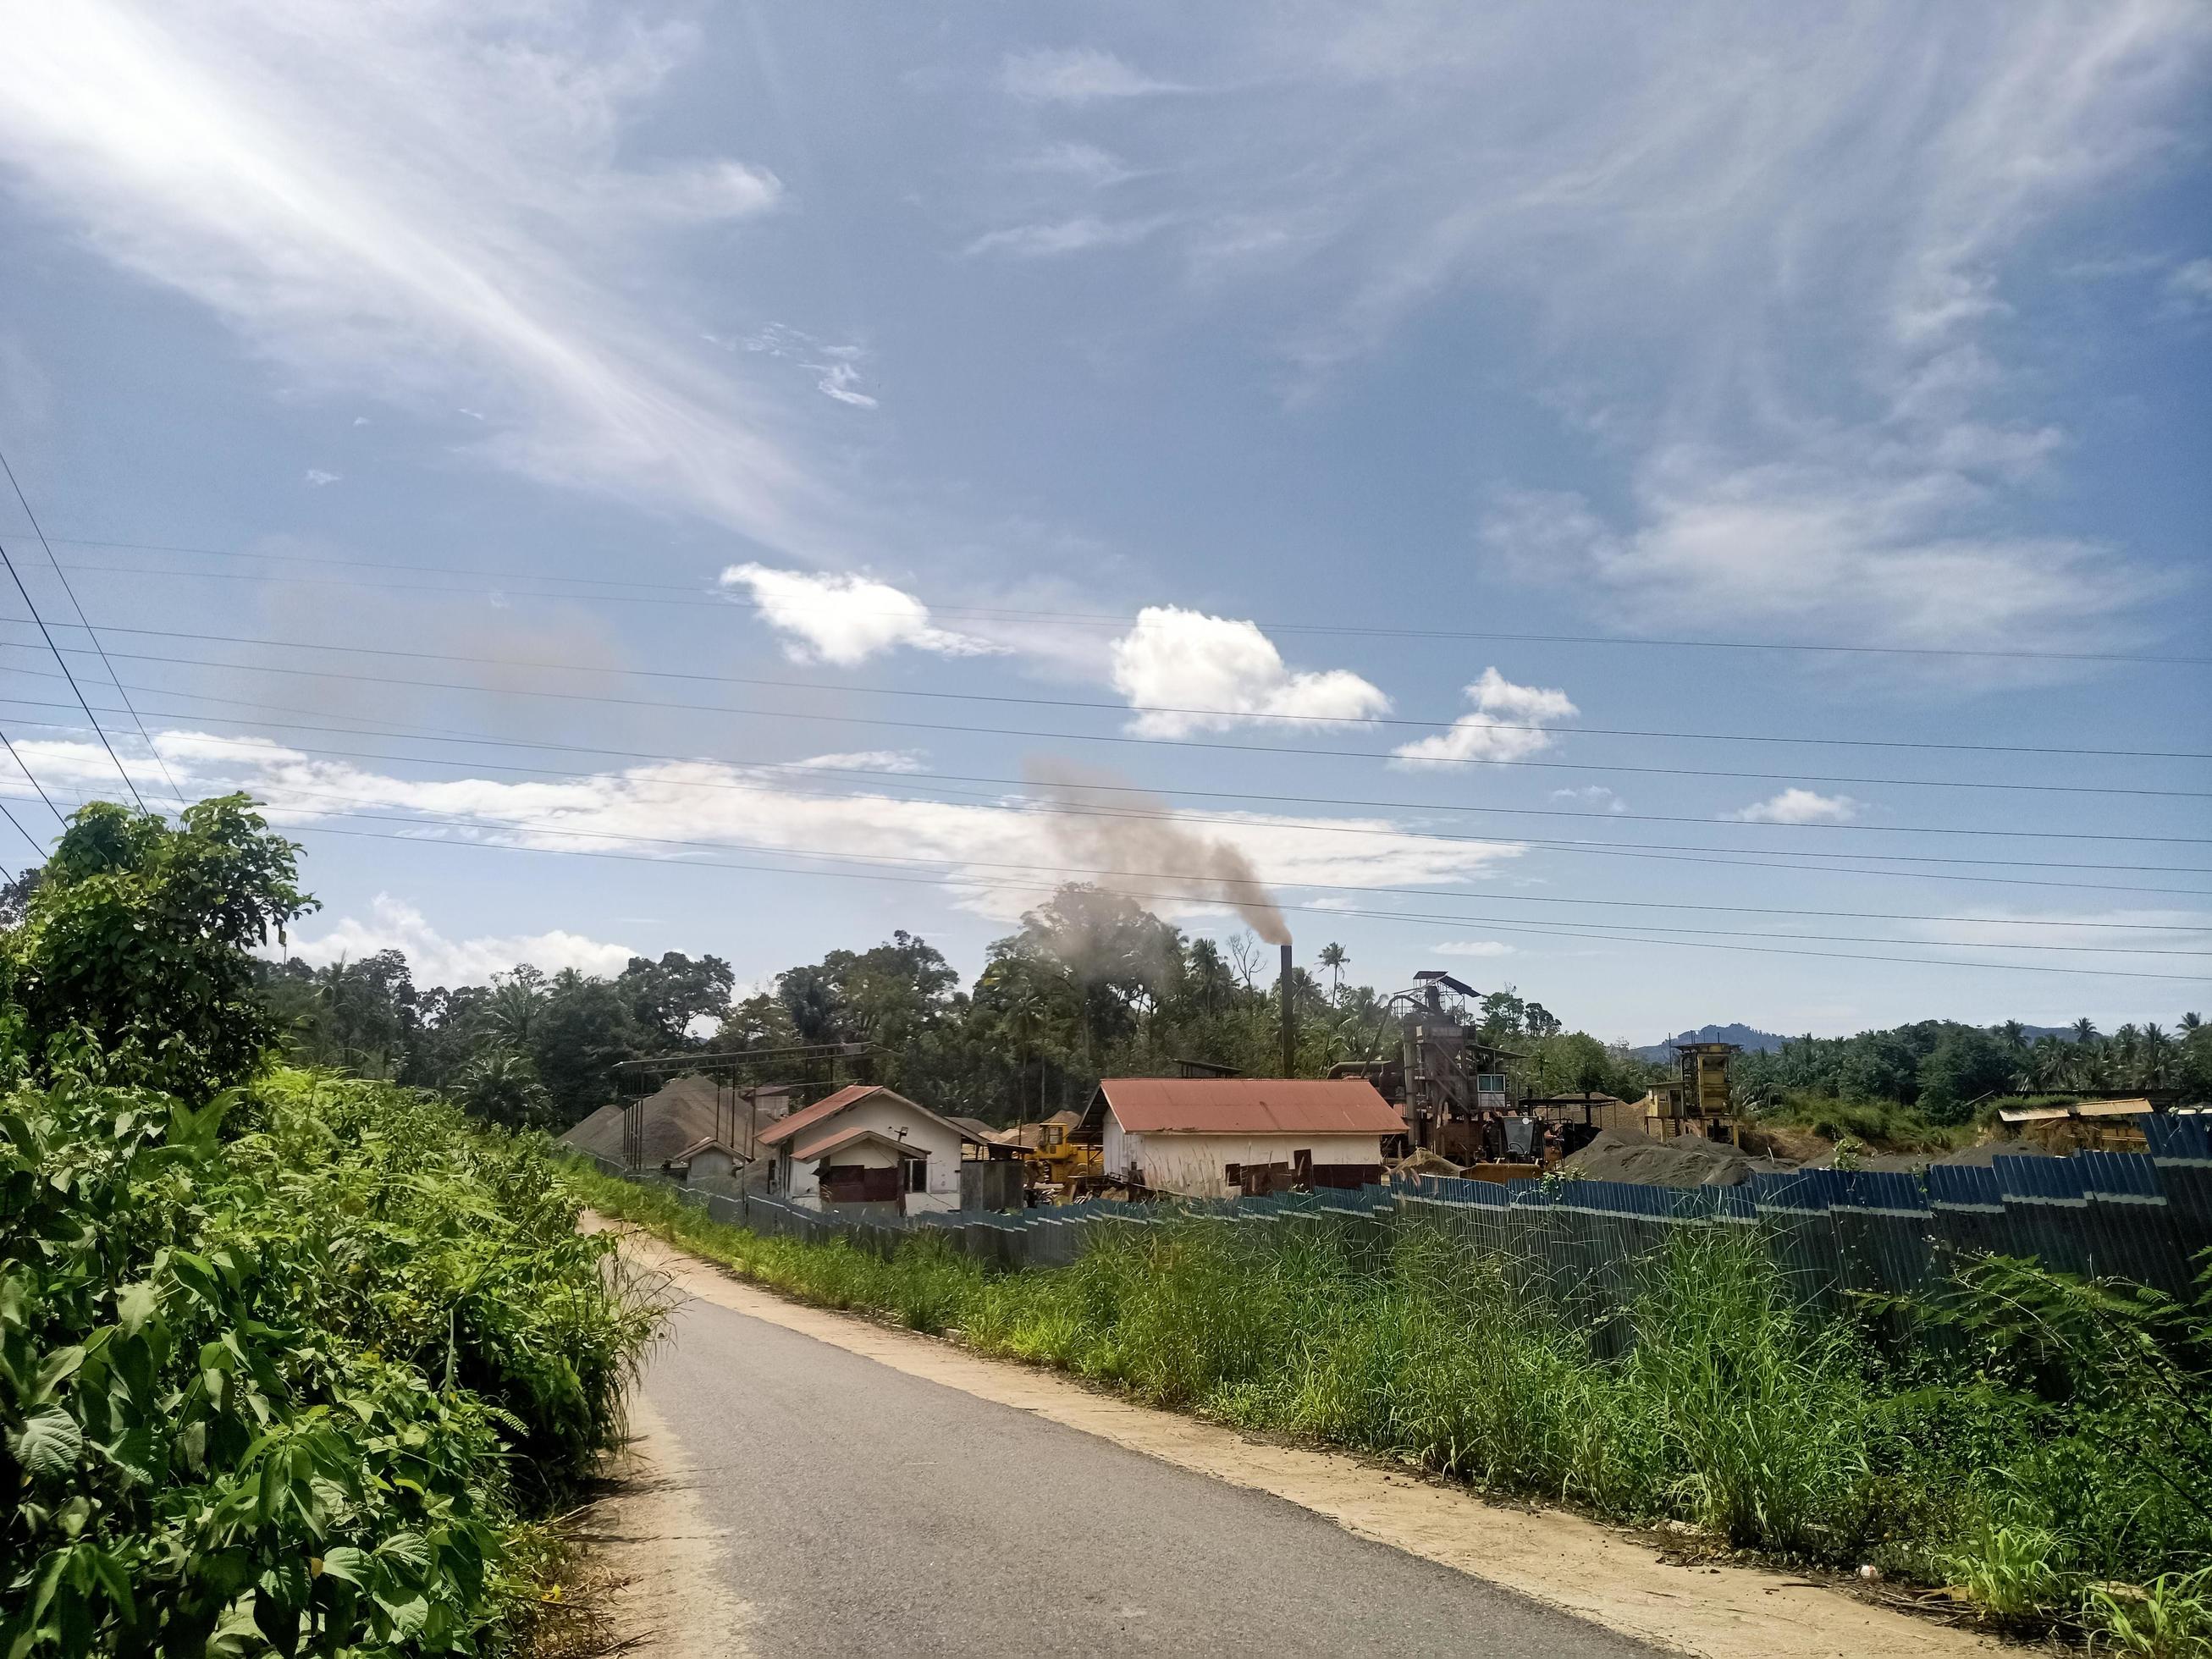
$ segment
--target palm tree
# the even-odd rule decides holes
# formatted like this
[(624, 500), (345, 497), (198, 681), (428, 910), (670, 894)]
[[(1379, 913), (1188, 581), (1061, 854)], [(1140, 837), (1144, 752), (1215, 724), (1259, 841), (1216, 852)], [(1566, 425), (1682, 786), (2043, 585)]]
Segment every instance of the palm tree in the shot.
[(2086, 1017), (2075, 1021), (2072, 1028), (2075, 1040), (2078, 1044), (2086, 1045), (2094, 1041), (2100, 1035), (2093, 1021)]
[(1332, 1001), (1340, 1001), (1342, 970), (1351, 959), (1340, 943), (1331, 942), (1323, 946), (1316, 957), (1319, 963), (1332, 973)]

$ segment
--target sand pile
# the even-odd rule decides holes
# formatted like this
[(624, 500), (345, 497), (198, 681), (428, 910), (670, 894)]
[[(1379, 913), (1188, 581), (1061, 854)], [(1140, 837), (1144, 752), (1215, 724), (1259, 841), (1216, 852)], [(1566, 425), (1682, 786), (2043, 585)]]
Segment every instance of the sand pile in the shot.
[(1660, 1140), (1632, 1132), (1603, 1131), (1586, 1146), (1565, 1159), (1562, 1167), (1584, 1178), (1674, 1188), (1736, 1185), (1748, 1179), (1755, 1162), (1732, 1145), (1686, 1137)]
[(1416, 1148), (1412, 1154), (1395, 1166), (1397, 1173), (1413, 1176), (1459, 1176), (1461, 1168), (1431, 1148)]

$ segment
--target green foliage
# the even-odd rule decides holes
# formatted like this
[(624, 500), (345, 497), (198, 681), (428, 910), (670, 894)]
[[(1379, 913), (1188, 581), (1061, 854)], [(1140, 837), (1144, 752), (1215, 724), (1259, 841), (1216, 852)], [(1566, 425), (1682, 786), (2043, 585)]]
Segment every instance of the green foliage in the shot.
[(294, 845), (270, 832), (244, 796), (231, 795), (189, 806), (173, 829), (155, 815), (97, 802), (76, 812), (25, 906), (22, 921), (0, 936), (0, 989), (17, 1011), (27, 1062), (51, 1067), (84, 1040), (100, 1048), (110, 1074), (195, 1098), (245, 1079), (258, 1062), (273, 1029), (246, 951), (275, 939), (314, 904), (296, 886)]
[(450, 1109), (380, 1085), (283, 1073), (198, 1108), (106, 1074), (88, 1059), (42, 1086), (17, 1087), (0, 1115), (0, 1642), (10, 1656), (94, 1653), (478, 1651), (495, 1638), (502, 1611), (498, 1571), (520, 1511), (574, 1482), (617, 1434), (620, 1384), (651, 1327), (652, 1310), (605, 1268), (604, 1244), (574, 1234), (575, 1201), (550, 1164), (524, 1145), (482, 1138)]

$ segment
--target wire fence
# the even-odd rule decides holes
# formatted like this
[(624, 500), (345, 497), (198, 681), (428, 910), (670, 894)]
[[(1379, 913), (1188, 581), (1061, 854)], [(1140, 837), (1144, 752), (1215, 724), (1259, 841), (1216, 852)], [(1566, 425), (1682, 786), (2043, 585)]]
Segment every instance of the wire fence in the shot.
[(1522, 1292), (1552, 1300), (1601, 1330), (1633, 1306), (1643, 1268), (1686, 1227), (1737, 1227), (1760, 1241), (1806, 1306), (1827, 1312), (1863, 1297), (1923, 1297), (1960, 1257), (1993, 1254), (2034, 1259), (2059, 1272), (2127, 1279), (2176, 1296), (2191, 1290), (2200, 1253), (2212, 1249), (2212, 1117), (2180, 1114), (2145, 1118), (2146, 1153), (2084, 1152), (2064, 1158), (1997, 1156), (1989, 1166), (1933, 1165), (1923, 1177), (1905, 1173), (1817, 1170), (1759, 1173), (1741, 1186), (1682, 1189), (1560, 1177), (1504, 1183), (1433, 1176), (1395, 1177), (1386, 1185), (1225, 1200), (1139, 1202), (1100, 1199), (1019, 1211), (854, 1213), (799, 1205), (769, 1194), (702, 1193), (599, 1160), (608, 1173), (669, 1186), (717, 1220), (760, 1233), (826, 1243), (838, 1239), (887, 1255), (903, 1240), (933, 1237), (989, 1267), (1010, 1270), (1067, 1266), (1109, 1231), (1213, 1223), (1285, 1238), (1315, 1229), (1373, 1271), (1384, 1271), (1398, 1242), (1413, 1231), (1504, 1261)]

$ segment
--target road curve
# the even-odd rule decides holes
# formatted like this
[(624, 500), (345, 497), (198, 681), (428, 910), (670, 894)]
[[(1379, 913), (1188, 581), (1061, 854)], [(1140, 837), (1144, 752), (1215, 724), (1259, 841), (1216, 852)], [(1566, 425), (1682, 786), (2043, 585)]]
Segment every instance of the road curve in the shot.
[[(1294, 1504), (1164, 1463), (1091, 1435), (903, 1372), (802, 1334), (689, 1297), (641, 1384), (660, 1478), (685, 1488), (690, 1510), (711, 1540), (726, 1595), (656, 1609), (656, 1623), (682, 1632), (685, 1649), (769, 1656), (1127, 1655), (1133, 1650), (1233, 1656), (1480, 1654), (1506, 1659), (1649, 1655), (1658, 1651), (1443, 1566), (1360, 1538)], [(727, 1619), (731, 1605), (744, 1607), (741, 1627), (710, 1631), (699, 1624)]]

